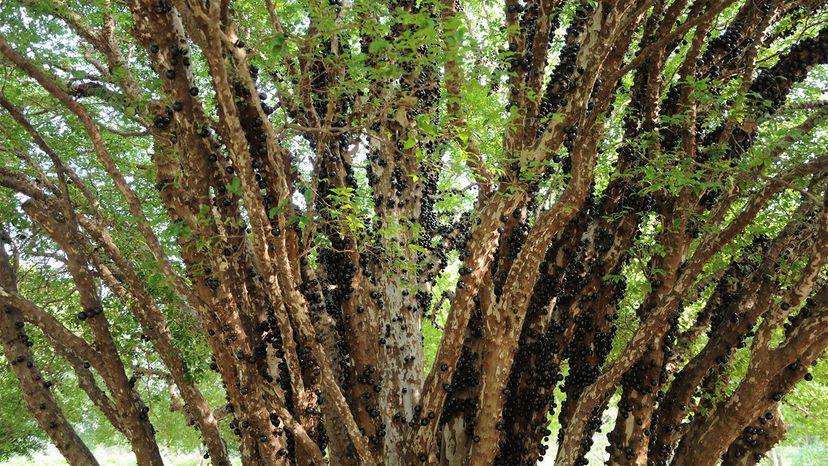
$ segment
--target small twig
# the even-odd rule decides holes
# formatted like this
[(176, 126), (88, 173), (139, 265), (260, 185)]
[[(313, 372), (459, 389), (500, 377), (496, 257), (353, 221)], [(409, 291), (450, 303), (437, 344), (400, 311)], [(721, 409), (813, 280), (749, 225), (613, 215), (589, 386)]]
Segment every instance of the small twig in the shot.
[(783, 403), (788, 406), (793, 408), (801, 412), (807, 417), (810, 415), (809, 411), (803, 407), (800, 406), (792, 403), (786, 400), (783, 400)]

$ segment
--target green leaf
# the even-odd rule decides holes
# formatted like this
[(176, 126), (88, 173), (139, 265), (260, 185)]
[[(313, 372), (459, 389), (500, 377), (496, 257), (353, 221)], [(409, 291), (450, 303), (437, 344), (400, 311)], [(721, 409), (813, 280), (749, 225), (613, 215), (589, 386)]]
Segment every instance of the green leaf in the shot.
[(369, 53), (375, 54), (389, 47), (391, 45), (387, 41), (380, 39), (372, 41), (369, 45)]
[(424, 253), (424, 254), (428, 252), (429, 251), (425, 248), (416, 244), (411, 243), (411, 244), (408, 245), (409, 248), (417, 252)]
[(274, 37), (265, 43), (266, 48), (270, 50), (271, 54), (274, 56), (280, 56), (284, 48), (286, 38), (283, 33), (277, 33)]
[(241, 182), (239, 177), (234, 177), (231, 181), (226, 187), (228, 192), (242, 197), (243, 193), (241, 186)]

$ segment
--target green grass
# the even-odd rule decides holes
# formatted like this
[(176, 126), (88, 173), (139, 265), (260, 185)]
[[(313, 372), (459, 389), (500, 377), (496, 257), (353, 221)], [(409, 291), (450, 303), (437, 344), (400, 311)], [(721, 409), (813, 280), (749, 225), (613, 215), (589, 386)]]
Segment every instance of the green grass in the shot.
[[(817, 442), (795, 446), (785, 446), (778, 448), (776, 457), (779, 462), (775, 464), (772, 458), (768, 457), (759, 464), (763, 466), (828, 466), (828, 445)], [(52, 446), (29, 457), (21, 456), (15, 457), (5, 462), (0, 462), (0, 466), (61, 466), (67, 464), (56, 449)], [(94, 454), (102, 466), (132, 466), (136, 464), (134, 457), (129, 449), (123, 446), (103, 446), (94, 449)], [(202, 466), (210, 465), (209, 461), (203, 459), (200, 453), (193, 453), (162, 451), (164, 463), (169, 466)], [(599, 441), (601, 448), (594, 448), (592, 454), (588, 457), (591, 465), (602, 465), (606, 457), (602, 453), (604, 444)], [(554, 464), (554, 451), (550, 451), (541, 466), (549, 466)], [(239, 458), (232, 458), (234, 466), (240, 464)]]
[[(55, 448), (51, 446), (42, 451), (35, 453), (31, 457), (21, 456), (14, 457), (5, 462), (0, 462), (0, 466), (29, 466), (33, 465), (44, 466), (61, 466), (67, 464), (60, 454)], [(94, 455), (102, 466), (133, 466), (137, 463), (132, 453), (127, 447), (119, 446), (104, 446), (93, 449)], [(165, 465), (172, 466), (189, 466), (210, 465), (209, 461), (203, 459), (200, 453), (191, 453), (162, 451), (162, 455)], [(237, 458), (233, 458), (233, 464), (240, 464)]]

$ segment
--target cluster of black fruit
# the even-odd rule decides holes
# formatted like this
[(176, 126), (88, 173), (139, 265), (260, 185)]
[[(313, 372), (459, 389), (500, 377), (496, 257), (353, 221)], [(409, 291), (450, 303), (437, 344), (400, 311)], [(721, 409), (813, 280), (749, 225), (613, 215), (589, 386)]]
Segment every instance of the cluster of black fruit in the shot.
[[(17, 337), (26, 347), (32, 347), (33, 343), (29, 336), (25, 333), (25, 324), (23, 321), (15, 322), (15, 328), (18, 330)], [(6, 311), (7, 314), (12, 312), (8, 308)]]
[[(661, 140), (662, 151), (665, 153), (673, 152), (677, 150), (681, 141), (681, 132), (683, 128), (678, 126), (661, 122), (658, 129)], [(675, 84), (670, 86), (665, 102), (663, 106), (662, 115), (674, 116), (683, 110), (679, 106), (682, 89), (682, 85)], [(695, 131), (699, 134), (704, 132), (703, 124), (701, 117), (696, 123)], [(706, 154), (700, 153), (696, 157), (702, 157)]]
[[(592, 6), (582, 6), (579, 10), (566, 32), (566, 42), (559, 54), (559, 60), (552, 73), (548, 79), (540, 105), (538, 116), (541, 120), (549, 118), (557, 111), (568, 104), (567, 91), (573, 90), (578, 75), (584, 71), (581, 67), (576, 67), (576, 62), (587, 18), (592, 9)], [(547, 124), (541, 124), (538, 131), (542, 132)]]
[[(376, 188), (380, 181), (379, 176), (374, 170), (373, 166), (374, 162), (378, 167), (383, 167), (386, 165), (386, 161), (382, 159), (378, 150), (374, 149), (368, 151), (367, 157), (367, 162), (365, 166), (367, 179), (369, 184), (372, 188)], [(383, 197), (375, 195), (374, 202), (377, 207), (381, 206), (383, 201)]]
[[(590, 463), (586, 456), (590, 450), (594, 442), (592, 437), (595, 432), (602, 426), (601, 415), (606, 408), (606, 403), (594, 408), (582, 432), (570, 432), (569, 435), (577, 435), (582, 439), (579, 444), (578, 457), (574, 463), (577, 466), (586, 466)], [(568, 420), (561, 420), (561, 428), (558, 432), (558, 443), (562, 444), (565, 433), (569, 425)]]
[[(481, 380), (481, 374), (478, 369), (480, 362), (480, 355), (473, 347), (477, 347), (480, 339), (483, 335), (483, 316), (479, 296), (474, 296), (473, 301), (475, 306), (469, 323), (469, 338), (463, 345), (450, 383), (446, 383), (443, 388), (447, 393), (447, 397), (440, 415), (440, 423), (445, 424), (458, 417), (462, 417), (466, 435), (472, 436), (477, 442), (480, 438), (474, 435), (478, 409), (478, 393)], [(439, 370), (448, 369), (448, 365), (440, 364)]]
[[(176, 69), (179, 65), (186, 68), (190, 66), (190, 62), (187, 49), (174, 45), (168, 49), (168, 61), (171, 67), (163, 72), (163, 76), (170, 81), (176, 78)], [(184, 106), (182, 102), (176, 101), (170, 106), (166, 107), (165, 113), (154, 116), (154, 124), (157, 129), (167, 129), (172, 121), (173, 111), (177, 112), (182, 110)], [(149, 49), (150, 53), (154, 55), (160, 52), (160, 47), (156, 44), (152, 44)], [(189, 91), (190, 95), (194, 96), (198, 95), (199, 91), (197, 87), (192, 87)]]
[(525, 38), (526, 48), (522, 53), (518, 50), (516, 42), (510, 40), (509, 51), (513, 54), (509, 62), (510, 70), (514, 72), (528, 71), (533, 61), (533, 55), (531, 45), (535, 34), (536, 28), (538, 9), (537, 3), (530, 3), (523, 5), (515, 1), (507, 6), (507, 14), (513, 14), (520, 15), (518, 21), (521, 31)]
[[(428, 234), (429, 236), (440, 231), (441, 226), (434, 211), (434, 207), (435, 203), (438, 198), (439, 170), (438, 166), (428, 163), (420, 163), (420, 170), (418, 174), (422, 181), (415, 183), (412, 189), (415, 198), (420, 198), (420, 223)], [(431, 160), (434, 155), (439, 153), (440, 149), (434, 141), (429, 140), (420, 144), (420, 145), (426, 157)], [(401, 196), (404, 190), (400, 190)], [(419, 195), (416, 193), (419, 189)]]
[(816, 37), (803, 40), (792, 46), (789, 52), (781, 57), (775, 65), (762, 71), (752, 84), (750, 91), (758, 95), (760, 100), (771, 101), (767, 109), (768, 113), (772, 113), (783, 104), (786, 97), (794, 84), (803, 80), (812, 66), (828, 62), (828, 28), (823, 28)]
[[(797, 328), (804, 322), (813, 315), (813, 310), (816, 304), (814, 299), (809, 297), (805, 301), (805, 303), (801, 310), (795, 314), (790, 315), (787, 320), (783, 325), (786, 337), (790, 337)], [(783, 302), (780, 306), (783, 310), (789, 310), (789, 305)]]
[[(267, 344), (273, 353), (279, 360), (277, 365), (278, 375), (277, 380), (284, 394), (285, 407), (293, 413), (294, 407), (294, 400), (288, 367), (284, 357), (283, 343), (273, 307), (269, 305), (266, 320), (259, 323), (257, 331), (262, 332), (262, 341), (255, 350), (257, 356), (252, 356), (253, 362), (257, 362), (257, 369), (266, 382), (273, 382), (273, 377), (269, 374), (266, 360)], [(296, 457), (295, 444), (292, 432), (279, 428), (281, 421), (275, 413), (270, 413), (271, 424), (278, 429), (274, 433), (278, 435), (285, 434), (286, 448), (279, 451), (280, 456), (286, 456), (293, 461)], [(235, 434), (240, 435), (237, 425), (235, 429)], [(245, 395), (244, 390), (241, 395)]]
[[(510, 262), (514, 261), (521, 250), (529, 233), (530, 227), (528, 223), (528, 219), (524, 219), (522, 211), (516, 208), (512, 213), (512, 217), (515, 219), (515, 223), (507, 240), (507, 253), (504, 258), (506, 262)], [(505, 223), (509, 220), (507, 219), (503, 220), (505, 216), (500, 219)]]
[(338, 309), (345, 301), (349, 299), (353, 291), (352, 282), (356, 271), (356, 267), (345, 251), (348, 247), (345, 237), (341, 236), (338, 232), (332, 232), (328, 237), (332, 247), (320, 250), (319, 261), (326, 273), (327, 277), (327, 282), (334, 286), (326, 290), (327, 297), (335, 307), (327, 309), (332, 315), (340, 312)]
[[(426, 114), (439, 103), (440, 96), (440, 92), (438, 87), (433, 84), (439, 81), (433, 66), (429, 66), (418, 74), (415, 80), (415, 88), (414, 95), (417, 99), (417, 110), (422, 114)], [(421, 52), (425, 52), (424, 46), (420, 46)]]
[[(494, 278), (494, 286), (493, 286), (495, 297), (499, 299), (503, 292), (503, 287), (513, 261), (522, 247), (529, 229), (527, 222), (523, 217), (523, 211), (519, 209), (515, 209), (511, 216), (507, 215), (501, 215), (499, 219), (501, 225), (497, 227), (497, 231), (500, 236), (498, 247), (495, 251), (490, 268), (490, 273)], [(513, 164), (513, 168), (517, 170), (517, 164)], [(530, 196), (536, 193), (530, 191)], [(531, 210), (530, 206), (527, 210)]]
[[(733, 326), (745, 317), (745, 313), (740, 311), (741, 304), (739, 300), (741, 294), (749, 280), (764, 279), (756, 273), (766, 269), (760, 267), (757, 258), (762, 258), (770, 245), (770, 238), (764, 234), (755, 236), (750, 245), (744, 249), (744, 254), (739, 258), (733, 259), (728, 266), (725, 276), (734, 278), (727, 280), (719, 280), (707, 307), (711, 313), (711, 323), (708, 332), (708, 338), (718, 340), (732, 338)], [(750, 328), (742, 330), (743, 334)]]
[[(322, 60), (311, 60), (309, 65), (310, 85), (315, 97), (312, 102), (313, 109), (320, 117), (327, 114), (328, 99), (326, 97), (328, 94), (328, 87), (330, 83), (327, 67)], [(326, 55), (331, 53), (331, 40), (325, 37), (318, 46), (321, 55)]]
[(161, 129), (167, 129), (172, 120), (172, 109), (167, 109), (166, 113), (162, 115), (156, 115), (154, 118), (154, 124), (156, 128)]
[[(267, 192), (268, 186), (267, 181), (269, 168), (267, 162), (268, 146), (268, 135), (265, 125), (265, 118), (273, 110), (266, 105), (267, 94), (258, 93), (262, 106), (262, 114), (260, 114), (258, 107), (253, 104), (252, 93), (242, 80), (235, 80), (233, 84), (235, 101), (239, 112), (240, 122), (248, 144), (251, 161), (251, 165), (258, 188), (262, 191), (262, 197), (267, 207), (273, 207), (278, 201), (274, 193)], [(275, 220), (271, 226), (274, 235), (279, 233)], [(258, 72), (250, 74), (255, 83)]]
[[(321, 369), (313, 354), (312, 349), (308, 346), (302, 346), (298, 352), (300, 368), (306, 381), (307, 386), (319, 387), (321, 374)], [(304, 415), (317, 418), (316, 428), (308, 430), (308, 435), (319, 447), (323, 452), (327, 447), (328, 439), (324, 424), (319, 418), (321, 413), (318, 407), (309, 407), (304, 410)], [(322, 403), (322, 394), (321, 389), (316, 388), (315, 393), (318, 403)]]
[[(318, 258), (320, 266), (325, 273), (325, 281), (328, 286), (323, 287), (317, 286), (316, 280), (307, 283), (308, 293), (311, 287), (315, 290), (312, 303), (320, 302), (319, 313), (324, 309), (334, 320), (338, 337), (336, 343), (338, 354), (334, 359), (340, 365), (341, 385), (350, 387), (350, 376), (346, 326), (346, 320), (352, 318), (343, 311), (343, 306), (350, 297), (353, 291), (352, 281), (356, 271), (356, 266), (345, 251), (349, 248), (350, 237), (342, 235), (340, 230), (331, 223), (323, 223), (321, 227), (323, 232), (330, 241), (330, 246), (320, 249)], [(324, 217), (329, 218), (326, 208), (329, 202), (328, 197), (332, 188), (346, 186), (356, 189), (356, 180), (351, 167), (345, 160), (343, 156), (348, 146), (347, 135), (341, 134), (339, 140), (334, 140), (327, 146), (322, 149), (323, 157), (318, 162), (319, 169), (317, 193), (315, 202), (318, 210)], [(311, 146), (316, 146), (317, 141), (308, 135)], [(340, 170), (345, 172), (344, 180), (339, 176)]]
[(757, 463), (765, 457), (763, 452), (768, 450), (778, 439), (773, 438), (770, 432), (765, 430), (764, 426), (768, 420), (763, 416), (760, 418), (766, 422), (764, 423), (757, 422), (752, 425), (747, 426), (740, 434), (736, 441), (734, 441), (722, 457), (724, 464), (731, 464), (735, 462), (728, 460), (737, 460), (752, 452), (750, 450), (755, 450), (751, 456)]
[[(430, 251), (437, 256), (439, 263), (436, 269), (441, 270), (447, 265), (447, 256), (444, 250), (440, 248), (432, 248), (430, 239), (436, 235), (440, 235), (447, 230), (440, 223), (434, 207), (438, 193), (438, 185), (439, 175), (435, 169), (427, 167), (430, 164), (423, 164), (420, 173), (423, 179), (422, 181), (419, 223), (423, 228), (424, 233), (419, 240), (418, 245)], [(419, 301), (419, 307), (425, 312), (428, 308), (428, 304), (430, 301), (430, 294), (427, 296), (420, 296)], [(436, 278), (436, 272), (430, 269), (426, 278), (430, 282)], [(418, 261), (423, 258), (421, 252), (418, 256)]]
[[(275, 310), (271, 308), (267, 313), (267, 326), (268, 330), (263, 334), (263, 340), (270, 345), (276, 357), (280, 359), (278, 366), (279, 372), (277, 379), (282, 389), (286, 394), (286, 400), (291, 399), (290, 403), (286, 401), (286, 406), (291, 407), (293, 402), (290, 396), (291, 387), (288, 367), (284, 359), (284, 355), (283, 344), (280, 331), (278, 325), (278, 321), (275, 315)], [(267, 376), (266, 372), (264, 375)]]
[(211, 289), (215, 291), (220, 285), (219, 280), (212, 276), (212, 269), (208, 267), (209, 268), (205, 268), (204, 273), (203, 281), (204, 285)]
[[(603, 316), (595, 312), (591, 307), (574, 316), (575, 327), (572, 340), (564, 351), (564, 356), (570, 360), (570, 371), (565, 380), (564, 388), (567, 393), (579, 393), (586, 387), (592, 384), (600, 374), (600, 364), (606, 356), (605, 354), (598, 354), (598, 350), (607, 348), (612, 345), (602, 339), (611, 334), (602, 331), (607, 325), (604, 321)], [(577, 306), (590, 305), (584, 302), (587, 297), (583, 297)]]
[[(621, 385), (628, 393), (637, 392), (647, 394), (651, 394), (655, 392), (660, 385), (666, 382), (662, 382), (663, 377), (661, 377), (663, 366), (653, 356), (654, 346), (648, 343), (647, 350), (642, 358), (635, 363), (622, 377), (621, 381)], [(629, 413), (619, 408), (620, 414), (625, 417)], [(660, 343), (663, 351), (665, 347), (663, 338)], [(663, 354), (662, 361), (667, 358), (670, 354)], [(671, 325), (677, 321), (675, 318), (671, 320)]]
[[(363, 409), (375, 423), (376, 430), (374, 435), (369, 435), (369, 441), (375, 445), (380, 445), (384, 436), (386, 435), (386, 427), (381, 418), (379, 394), (382, 390), (382, 375), (376, 374), (376, 368), (371, 365), (366, 365), (362, 370), (357, 372), (356, 383), (365, 386), (361, 396), (359, 402), (363, 404)], [(401, 422), (405, 422), (405, 418), (401, 416)], [(359, 428), (365, 434), (364, 427)], [(347, 389), (351, 387), (343, 387), (343, 389)]]
[[(530, 464), (534, 464), (545, 456), (550, 432), (546, 424), (547, 415), (553, 413), (558, 404), (553, 400), (554, 388), (562, 378), (558, 365), (552, 363), (552, 354), (558, 352), (558, 334), (537, 332), (532, 329), (525, 330), (524, 334), (530, 342), (522, 341), (518, 352), (515, 357), (515, 363), (505, 392), (508, 397), (503, 410), (503, 421), (506, 440), (498, 453), (496, 464)], [(538, 455), (529, 455), (533, 450)]]
[[(679, 309), (668, 319), (668, 330), (665, 334), (662, 343), (662, 351), (666, 359), (670, 359), (674, 352), (673, 350), (678, 336), (679, 329), (678, 325), (679, 321)], [(659, 375), (659, 382), (662, 386), (667, 383), (666, 376), (667, 378), (666, 372), (663, 367)]]
[(166, 0), (156, 0), (153, 5), (153, 12), (158, 15), (163, 15), (169, 13), (172, 9), (172, 5)]
[[(338, 382), (341, 387), (350, 386), (350, 359), (348, 353), (348, 342), (345, 321), (350, 320), (351, 316), (346, 316), (342, 309), (342, 295), (334, 296), (340, 293), (338, 287), (329, 287), (329, 293), (325, 294), (317, 278), (303, 282), (300, 286), (300, 290), (311, 305), (311, 317), (316, 320), (322, 312), (326, 312), (334, 319), (336, 335), (335, 347), (337, 352), (331, 356), (332, 363), (339, 365), (338, 376)], [(327, 250), (320, 251), (320, 263), (323, 254), (329, 254), (333, 251)], [(352, 286), (349, 281), (348, 287)]]
[[(554, 399), (554, 389), (562, 377), (553, 355), (560, 352), (560, 343), (563, 327), (556, 321), (550, 322), (545, 332), (538, 332), (534, 327), (540, 320), (545, 319), (545, 308), (561, 291), (554, 259), (558, 249), (553, 245), (547, 251), (539, 267), (538, 278), (534, 286), (527, 310), (527, 315), (507, 388), (509, 394), (504, 405), (503, 418), (505, 441), (498, 454), (496, 464), (521, 464), (525, 461), (535, 461), (546, 452), (545, 442), (549, 435), (546, 431), (547, 415), (553, 413), (557, 405)], [(529, 455), (534, 450), (538, 455)]]
[[(630, 209), (640, 217), (643, 218), (655, 209), (655, 199), (652, 193), (642, 194), (638, 189), (638, 184), (633, 180), (627, 180), (621, 181), (622, 185), (622, 198), (621, 203), (625, 208)], [(646, 164), (645, 158), (641, 157), (641, 153), (631, 148), (629, 151), (623, 150), (619, 153), (619, 156), (630, 154), (636, 154), (632, 159)]]
[[(667, 373), (662, 362), (669, 359), (673, 339), (677, 330), (677, 317), (670, 321), (668, 335), (661, 340), (661, 362), (657, 362), (652, 343), (648, 345), (646, 354), (622, 377), (622, 386), (624, 390), (624, 396), (618, 405), (619, 415), (625, 420), (631, 415), (635, 416), (638, 409), (650, 409), (646, 406), (641, 406), (639, 399), (631, 396), (635, 392), (651, 395), (656, 391), (655, 400), (660, 403), (663, 399), (664, 393), (656, 390), (667, 382)], [(610, 434), (607, 452), (625, 456), (628, 461), (632, 458), (638, 446), (634, 444), (627, 444), (625, 439)], [(655, 451), (657, 442), (655, 437), (650, 436), (649, 428), (644, 428), (644, 435), (649, 437), (649, 451)], [(652, 426), (659, 423), (659, 414), (655, 413), (651, 421)], [(643, 419), (637, 416), (636, 422), (637, 426), (643, 426)]]
[(95, 306), (88, 309), (81, 311), (77, 314), (77, 318), (82, 321), (90, 318), (94, 317), (103, 313), (103, 308), (100, 306)]
[[(735, 21), (730, 24), (725, 32), (717, 37), (709, 41), (707, 49), (702, 58), (697, 65), (700, 67), (706, 63), (710, 64), (714, 62), (723, 63), (736, 59), (742, 52), (747, 44), (747, 42), (743, 37), (743, 25), (741, 21)], [(709, 67), (701, 76), (716, 79), (721, 71), (720, 67), (715, 65)]]

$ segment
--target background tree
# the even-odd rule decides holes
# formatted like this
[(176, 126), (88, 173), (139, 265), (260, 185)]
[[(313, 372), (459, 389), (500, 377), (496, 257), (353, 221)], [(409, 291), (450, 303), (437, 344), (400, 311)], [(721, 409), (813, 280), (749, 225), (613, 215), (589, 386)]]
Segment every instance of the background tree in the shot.
[[(42, 432), (72, 464), (97, 464), (78, 429), (78, 398), (130, 444), (139, 465), (163, 464), (158, 441), (177, 435), (176, 422), (193, 426), (214, 464), (227, 464), (236, 448), (245, 464), (535, 464), (550, 448), (550, 426), (557, 425), (556, 465), (582, 465), (607, 412), (619, 413), (608, 435), (608, 464), (754, 464), (787, 434), (779, 406), (828, 348), (828, 157), (826, 153), (828, 4), (811, 0), (617, 1), (315, 1), (9, 0), (0, 5), (0, 135), (3, 232), (0, 260), (0, 325), (4, 354), (26, 406)], [(150, 413), (150, 406), (165, 403), (175, 416)]]

